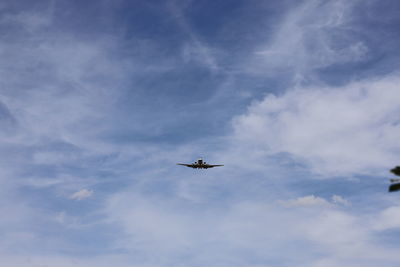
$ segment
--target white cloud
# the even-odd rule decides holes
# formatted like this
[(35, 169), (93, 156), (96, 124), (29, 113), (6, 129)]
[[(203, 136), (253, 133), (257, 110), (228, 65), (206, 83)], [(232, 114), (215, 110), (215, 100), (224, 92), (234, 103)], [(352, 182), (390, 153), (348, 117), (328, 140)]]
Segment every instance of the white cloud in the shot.
[[(376, 224), (371, 222), (370, 218), (374, 217), (374, 213), (355, 214), (347, 209), (343, 210), (333, 203), (325, 199), (311, 195), (286, 202), (293, 207), (313, 207), (304, 209), (292, 208), (282, 209), (280, 205), (276, 205), (257, 200), (232, 202), (221, 205), (209, 205), (203, 206), (201, 201), (194, 202), (169, 196), (164, 198), (145, 195), (130, 190), (125, 193), (117, 193), (108, 200), (106, 213), (111, 222), (120, 225), (125, 234), (124, 238), (120, 240), (119, 247), (145, 255), (144, 262), (160, 266), (176, 264), (174, 255), (181, 259), (181, 255), (188, 256), (183, 260), (178, 261), (181, 266), (204, 266), (205, 262), (209, 266), (243, 266), (249, 263), (248, 257), (257, 258), (259, 262), (273, 262), (278, 259), (279, 266), (289, 266), (294, 260), (298, 266), (322, 266), (323, 262), (340, 262), (347, 266), (363, 266), (364, 259), (368, 259), (367, 267), (383, 261), (389, 266), (396, 261), (397, 250), (386, 250), (374, 237)], [(151, 257), (157, 252), (158, 258)], [(337, 195), (334, 199), (343, 199)]]
[(312, 195), (308, 195), (308, 196), (301, 197), (284, 201), (280, 201), (279, 203), (287, 207), (332, 207), (335, 205), (345, 205), (343, 206), (349, 205), (349, 202), (341, 196), (335, 195), (332, 196), (331, 201), (324, 199), (324, 198)]
[(316, 220), (307, 227), (307, 237), (323, 245), (327, 245), (330, 249), (339, 250), (345, 250), (355, 244), (365, 242), (368, 234), (364, 225), (360, 224), (358, 228), (354, 229), (354, 226), (360, 223), (358, 217), (344, 212), (333, 210), (328, 210), (312, 218)]
[(291, 207), (311, 206), (328, 206), (332, 204), (323, 198), (319, 197), (315, 197), (314, 195), (308, 195), (310, 196), (301, 197), (292, 200), (282, 201), (281, 202), (284, 206)]
[(384, 230), (391, 229), (400, 228), (400, 206), (392, 206), (383, 210), (378, 216), (374, 217), (373, 222), (374, 220), (374, 228), (378, 230)]
[(77, 200), (82, 200), (89, 197), (93, 195), (93, 191), (91, 190), (83, 189), (81, 190), (76, 192), (69, 196), (71, 197), (68, 198), (72, 199)]
[(346, 206), (350, 204), (350, 202), (342, 197), (338, 195), (333, 195), (332, 198), (332, 202), (336, 204), (340, 204)]
[(292, 90), (280, 96), (268, 95), (265, 99), (250, 106), (248, 113), (235, 119), (234, 124), (237, 140), (258, 147), (270, 154), (285, 152), (292, 154), (297, 159), (306, 163), (314, 171), (320, 174), (331, 175), (342, 175), (358, 173), (370, 174), (378, 169), (385, 169), (397, 163), (400, 146), (397, 140), (400, 135), (400, 127), (399, 123), (400, 107), (399, 78), (395, 75), (376, 80), (367, 80), (356, 82), (340, 88), (304, 88)]
[[(293, 125), (291, 119), (304, 119), (306, 140), (312, 146), (312, 139), (325, 136), (319, 132), (321, 110), (333, 100), (335, 111), (341, 111), (341, 102), (349, 97), (338, 90), (314, 90), (316, 106), (312, 97), (312, 90), (299, 90), (279, 97), (269, 96), (265, 101), (276, 109), (267, 111), (262, 103), (254, 104), (249, 113), (237, 121), (236, 136), (240, 140), (232, 151), (221, 150), (221, 155), (234, 151), (229, 157), (236, 157), (227, 168), (185, 176), (185, 183), (179, 183), (175, 169), (168, 167), (179, 154), (183, 158), (205, 147), (215, 149), (208, 138), (203, 144), (182, 146), (173, 149), (147, 144), (144, 150), (130, 143), (117, 148), (112, 143), (99, 137), (110, 124), (102, 116), (109, 113), (119, 92), (114, 86), (122, 86), (126, 71), (120, 61), (108, 57), (108, 45), (101, 42), (58, 37), (48, 42), (35, 43), (37, 39), (25, 41), (24, 45), (4, 42), (0, 48), (3, 52), (2, 83), (6, 83), (0, 97), (20, 125), (19, 133), (11, 144), (16, 146), (18, 160), (6, 151), (2, 154), (16, 161), (1, 178), (22, 187), (31, 186), (22, 196), (4, 197), (0, 210), (11, 215), (2, 219), (0, 224), (10, 233), (0, 243), (2, 254), (10, 243), (20, 251), (22, 244), (30, 243), (21, 255), (1, 254), (2, 263), (7, 266), (47, 265), (56, 266), (251, 266), (249, 258), (259, 262), (287, 262), (286, 266), (292, 266), (295, 261), (309, 267), (317, 257), (326, 257), (314, 264), (361, 266), (359, 259), (372, 254), (375, 263), (384, 259), (382, 249), (365, 245), (371, 233), (369, 226), (362, 224), (364, 217), (342, 212), (332, 203), (345, 204), (346, 200), (339, 196), (333, 196), (331, 201), (314, 195), (291, 200), (293, 206), (309, 206), (311, 209), (283, 209), (261, 198), (259, 194), (274, 195), (273, 189), (265, 189), (264, 176), (257, 181), (250, 172), (265, 164), (263, 157), (281, 151), (287, 152), (285, 141), (300, 147), (288, 152), (300, 157), (313, 150), (302, 146), (282, 128), (286, 127), (290, 130), (303, 130), (303, 125)], [(60, 231), (59, 242), (66, 246), (53, 251), (46, 251), (46, 255), (30, 254), (39, 243), (53, 244), (51, 221), (58, 223), (57, 228), (79, 227), (99, 223), (97, 206), (89, 211), (90, 216), (82, 218), (79, 211), (68, 208), (68, 213), (59, 211), (60, 206), (55, 201), (56, 216), (32, 196), (48, 196), (47, 192), (60, 192), (72, 199), (81, 200), (93, 195), (93, 190), (83, 189), (71, 194), (78, 189), (87, 188), (100, 181), (93, 179), (94, 172), (88, 170), (92, 163), (100, 172), (118, 184), (123, 179), (124, 183), (136, 183), (130, 192), (118, 192), (106, 201), (106, 211), (99, 216), (117, 229), (115, 234), (100, 235), (90, 227), (90, 232), (82, 230), (83, 238), (91, 238), (94, 231), (96, 240), (110, 237), (111, 241), (97, 245), (71, 239), (70, 232)], [(330, 44), (325, 35), (321, 39), (320, 55), (313, 56), (306, 48), (300, 51), (312, 57), (304, 61), (313, 66), (324, 66), (335, 61), (336, 56), (342, 60), (359, 60), (367, 52), (362, 43), (354, 42), (346, 49), (330, 51)], [(200, 62), (215, 71), (219, 67), (211, 51), (182, 19), (179, 23), (192, 39), (184, 50), (184, 58), (189, 62)], [(284, 48), (281, 52), (287, 57), (281, 59), (277, 50), (287, 36), (296, 32), (289, 26), (271, 47), (275, 66), (285, 66), (285, 61), (298, 51), (296, 46)], [(329, 25), (337, 26), (343, 23), (344, 15), (337, 7), (329, 18)], [(63, 141), (73, 145), (78, 152), (67, 153), (66, 149), (52, 149), (53, 142)], [(21, 23), (33, 22), (35, 31), (48, 25), (34, 17), (26, 17)], [(100, 253), (101, 257), (73, 256), (79, 246), (89, 246), (77, 254)], [(268, 176), (275, 177), (280, 166), (276, 164), (262, 169), (269, 168)], [(319, 159), (325, 154), (318, 151), (302, 160)], [(251, 153), (243, 154), (242, 149), (246, 143), (252, 145)], [(308, 67), (300, 62), (304, 55), (298, 54), (296, 68)], [(30, 172), (29, 178), (20, 177), (20, 168)], [(363, 113), (366, 109), (356, 101), (355, 109)], [(304, 13), (303, 20), (311, 13), (319, 14), (314, 8)], [(235, 180), (246, 180), (246, 185), (242, 187), (235, 184)], [(110, 116), (114, 120), (122, 120), (119, 112)], [(14, 226), (21, 229), (29, 229), (28, 233), (13, 231)], [(38, 74), (30, 76), (33, 70), (30, 66), (37, 66)], [(25, 159), (22, 155), (27, 143), (29, 151)], [(305, 36), (294, 36), (294, 41), (302, 41)], [(30, 169), (38, 166), (43, 168), (38, 173)], [(344, 108), (353, 108), (352, 104), (345, 101)], [(69, 170), (83, 173), (68, 176)], [(46, 77), (36, 84), (41, 72)], [(347, 248), (358, 248), (346, 253), (340, 253)], [(148, 69), (135, 61), (136, 68)], [(100, 77), (107, 77), (108, 85), (104, 84)], [(314, 114), (307, 125), (308, 112)], [(37, 217), (47, 221), (35, 224)], [(68, 256), (60, 256), (61, 251), (68, 251)], [(139, 187), (145, 192), (141, 194), (134, 190)], [(347, 116), (336, 114), (339, 121)], [(395, 140), (398, 133), (389, 131)], [(246, 119), (253, 127), (246, 128)], [(8, 192), (2, 183), (2, 192)], [(87, 177), (83, 182), (77, 177)], [(27, 83), (29, 90), (22, 88)], [(294, 24), (301, 20), (293, 19)], [(142, 171), (143, 166), (150, 170)], [(311, 101), (306, 97), (310, 93)]]

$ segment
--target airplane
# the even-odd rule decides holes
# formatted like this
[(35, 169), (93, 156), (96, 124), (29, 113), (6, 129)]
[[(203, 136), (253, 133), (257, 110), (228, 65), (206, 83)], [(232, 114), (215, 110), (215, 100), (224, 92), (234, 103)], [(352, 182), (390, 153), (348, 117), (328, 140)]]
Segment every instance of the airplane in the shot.
[(189, 164), (177, 163), (177, 165), (187, 166), (188, 167), (196, 169), (206, 169), (221, 166), (225, 166), (223, 165), (214, 165), (208, 164), (201, 158), (200, 158), (192, 164)]
[[(400, 189), (400, 179), (399, 179), (395, 178), (397, 179), (390, 179), (390, 182), (394, 184), (392, 184), (390, 185), (388, 191), (390, 192), (399, 191)], [(398, 176), (400, 176), (400, 166), (397, 166), (389, 171), (393, 172), (392, 173)]]

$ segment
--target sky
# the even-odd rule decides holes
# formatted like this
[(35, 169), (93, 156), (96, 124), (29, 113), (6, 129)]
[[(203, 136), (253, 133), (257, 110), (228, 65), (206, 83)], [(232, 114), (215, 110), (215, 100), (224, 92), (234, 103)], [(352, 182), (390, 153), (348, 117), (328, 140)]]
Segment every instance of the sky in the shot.
[[(236, 266), (260, 267), (265, 266), (331, 267), (336, 266), (398, 266), (400, 249), (400, 194), (387, 192), (391, 168), (400, 164), (400, 52), (400, 3), (395, 0), (285, 0), (279, 1), (263, 0), (202, 0), (132, 1), (122, 0), (76, 1), (59, 0), (17, 1), (3, 0), (0, 4), (0, 242), (0, 259), (3, 266), (18, 267), (75, 267)], [(211, 164), (225, 164), (220, 168), (197, 170), (175, 165), (194, 162), (199, 156)]]

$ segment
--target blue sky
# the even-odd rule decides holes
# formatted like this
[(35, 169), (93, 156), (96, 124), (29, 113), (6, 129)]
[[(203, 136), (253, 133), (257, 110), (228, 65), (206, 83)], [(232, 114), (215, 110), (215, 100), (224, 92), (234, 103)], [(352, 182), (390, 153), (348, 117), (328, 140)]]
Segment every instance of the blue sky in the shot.
[[(306, 266), (319, 267), (342, 266), (397, 266), (400, 249), (400, 207), (397, 193), (387, 194), (389, 169), (399, 164), (400, 108), (399, 44), (400, 8), (398, 1), (357, 0), (255, 1), (123, 1), (24, 1), (3, 1), (0, 5), (0, 200), (0, 260), (6, 266)], [(176, 162), (192, 162), (200, 155), (208, 162), (225, 164), (225, 167), (202, 171), (176, 166)]]

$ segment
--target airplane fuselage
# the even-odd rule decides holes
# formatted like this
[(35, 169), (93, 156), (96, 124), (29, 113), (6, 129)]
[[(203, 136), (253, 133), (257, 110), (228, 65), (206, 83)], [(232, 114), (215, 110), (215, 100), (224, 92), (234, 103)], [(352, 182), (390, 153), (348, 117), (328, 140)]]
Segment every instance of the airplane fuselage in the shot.
[(191, 165), (190, 167), (195, 168), (201, 169), (205, 169), (209, 168), (208, 164), (205, 163), (205, 161), (204, 163), (202, 159), (200, 159), (198, 160), (192, 164)]
[(224, 166), (222, 165), (213, 165), (207, 164), (203, 159), (199, 159), (192, 164), (188, 164), (178, 163), (178, 165), (181, 165), (196, 169), (206, 169), (220, 166)]

